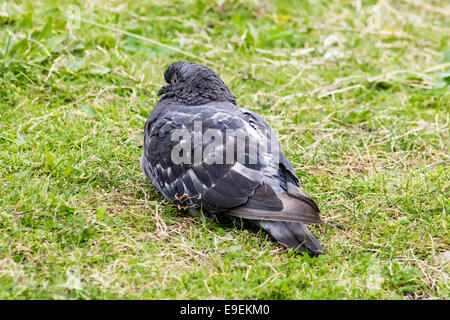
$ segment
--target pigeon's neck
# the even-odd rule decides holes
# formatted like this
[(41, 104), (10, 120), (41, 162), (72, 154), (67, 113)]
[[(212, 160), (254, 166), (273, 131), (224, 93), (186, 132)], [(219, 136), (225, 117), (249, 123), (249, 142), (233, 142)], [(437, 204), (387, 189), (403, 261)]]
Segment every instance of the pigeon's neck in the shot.
[(215, 98), (213, 97), (195, 96), (191, 96), (183, 97), (171, 95), (166, 95), (160, 100), (166, 100), (166, 103), (170, 101), (176, 102), (188, 106), (204, 105), (213, 102), (228, 102), (232, 103), (236, 105), (236, 101), (235, 99), (219, 97)]
[(206, 104), (212, 102), (228, 102), (232, 103), (236, 105), (236, 100), (229, 90), (225, 85), (208, 85), (200, 86), (184, 87), (169, 93), (166, 93), (162, 99), (174, 101), (181, 103), (185, 105), (199, 105)]

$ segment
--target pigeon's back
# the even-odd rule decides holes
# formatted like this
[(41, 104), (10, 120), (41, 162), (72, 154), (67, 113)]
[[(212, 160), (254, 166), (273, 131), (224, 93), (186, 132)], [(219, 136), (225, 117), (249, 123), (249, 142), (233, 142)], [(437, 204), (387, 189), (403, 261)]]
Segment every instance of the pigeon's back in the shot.
[[(212, 101), (203, 97), (210, 97), (216, 94), (213, 90), (208, 91), (206, 84), (196, 85), (187, 81), (183, 73), (190, 69), (177, 68), (177, 73), (167, 75), (169, 68), (164, 77), (176, 83), (164, 88), (164, 96), (155, 107), (145, 126), (144, 147), (141, 163), (143, 170), (159, 191), (169, 200), (175, 201), (181, 209), (185, 209), (192, 214), (197, 214), (201, 209), (206, 216), (214, 217), (217, 221), (230, 220), (238, 220), (257, 227), (261, 227), (281, 243), (300, 252), (308, 252), (315, 255), (322, 251), (321, 246), (306, 228), (303, 223), (321, 223), (318, 208), (312, 199), (304, 192), (292, 167), (282, 151), (272, 130), (262, 118), (251, 111), (238, 107), (232, 98)], [(193, 95), (192, 87), (196, 88), (193, 94), (202, 93), (201, 104), (188, 104), (180, 97)], [(183, 81), (188, 82), (188, 92), (179, 89)], [(221, 88), (227, 95), (228, 89)]]

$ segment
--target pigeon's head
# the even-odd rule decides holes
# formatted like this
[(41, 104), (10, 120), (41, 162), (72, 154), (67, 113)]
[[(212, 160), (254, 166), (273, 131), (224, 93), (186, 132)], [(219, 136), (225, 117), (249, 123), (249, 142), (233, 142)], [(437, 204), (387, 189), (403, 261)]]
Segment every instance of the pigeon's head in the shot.
[(228, 101), (235, 104), (236, 100), (224, 83), (216, 73), (208, 67), (195, 63), (183, 61), (179, 61), (171, 64), (165, 72), (164, 77), (167, 84), (162, 87), (158, 92), (158, 96), (164, 95), (163, 99), (171, 98), (188, 105), (198, 105), (216, 101)]

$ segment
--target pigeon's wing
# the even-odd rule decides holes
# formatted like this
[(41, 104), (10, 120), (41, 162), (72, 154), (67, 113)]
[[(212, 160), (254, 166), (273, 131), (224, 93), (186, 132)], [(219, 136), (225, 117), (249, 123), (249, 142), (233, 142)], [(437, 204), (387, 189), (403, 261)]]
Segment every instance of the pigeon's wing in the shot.
[(274, 147), (277, 148), (278, 153), (278, 166), (279, 170), (277, 178), (283, 182), (279, 185), (284, 191), (285, 196), (278, 196), (286, 203), (284, 207), (288, 209), (290, 198), (294, 198), (304, 203), (300, 204), (296, 202), (289, 204), (296, 210), (300, 210), (305, 213), (304, 216), (310, 216), (309, 221), (302, 220), (303, 222), (318, 223), (322, 222), (318, 215), (320, 211), (318, 207), (311, 197), (304, 191), (300, 184), (300, 181), (295, 172), (290, 162), (286, 157), (276, 139), (273, 131), (267, 123), (262, 117), (247, 109), (243, 109), (243, 113), (248, 123), (257, 130), (263, 134), (269, 139), (275, 143)]
[[(182, 130), (191, 133), (200, 132), (205, 136), (207, 130), (212, 129), (226, 136), (227, 130), (241, 129), (247, 134), (260, 141), (268, 138), (271, 131), (269, 126), (261, 119), (250, 117), (241, 111), (227, 110), (227, 105), (213, 106), (184, 107), (162, 116), (146, 127), (144, 143), (144, 151), (141, 163), (144, 170), (154, 184), (167, 198), (176, 200), (181, 207), (202, 206), (210, 212), (220, 212), (226, 210), (232, 216), (254, 220), (287, 221), (314, 223), (321, 223), (320, 218), (317, 214), (318, 210), (303, 200), (277, 193), (268, 182), (268, 175), (275, 165), (277, 171), (271, 173), (278, 179), (285, 179), (281, 175), (278, 163), (267, 165), (267, 155), (258, 151), (256, 155), (256, 163), (233, 161), (227, 165), (227, 150), (215, 160), (222, 156), (223, 163), (211, 163), (211, 154), (217, 156), (217, 150), (226, 149), (226, 138), (222, 139), (223, 145), (215, 149), (216, 153), (208, 151), (208, 141), (202, 141), (200, 149), (203, 153), (201, 158), (196, 160), (195, 153), (198, 148), (194, 134), (184, 139), (191, 142), (189, 149), (191, 153), (191, 162), (178, 164), (174, 161), (172, 152), (179, 140), (173, 138), (175, 132)], [(249, 140), (246, 140), (245, 153), (246, 161), (255, 156), (248, 147)], [(232, 150), (235, 161), (237, 149)]]
[[(279, 152), (279, 170), (278, 179), (283, 182), (280, 185), (283, 190), (283, 194), (278, 194), (276, 197), (283, 201), (283, 209), (278, 212), (271, 210), (260, 210), (264, 202), (257, 198), (264, 192), (263, 186), (259, 187), (255, 193), (245, 205), (232, 209), (227, 213), (236, 217), (245, 218), (254, 226), (262, 228), (278, 241), (289, 248), (294, 248), (297, 252), (302, 253), (306, 252), (314, 256), (323, 253), (323, 248), (317, 240), (309, 231), (303, 223), (321, 223), (322, 221), (319, 216), (319, 209), (313, 200), (302, 188), (299, 180), (292, 166), (278, 144)], [(249, 123), (258, 130), (266, 135), (269, 139), (275, 135), (269, 125), (258, 115), (249, 110), (243, 109), (244, 115)], [(296, 221), (291, 217), (298, 217), (302, 217)], [(289, 211), (288, 219), (283, 219)], [(263, 219), (256, 219), (253, 217), (260, 217)]]
[[(201, 140), (200, 145), (196, 139), (196, 134), (205, 135), (208, 129), (214, 129), (225, 137), (226, 129), (232, 129), (242, 125), (242, 119), (228, 112), (220, 111), (223, 107), (219, 109), (206, 106), (197, 106), (195, 107), (186, 107), (162, 115), (157, 119), (147, 123), (145, 130), (143, 155), (141, 159), (141, 165), (144, 171), (157, 188), (167, 199), (176, 200), (181, 207), (203, 206), (212, 211), (232, 208), (244, 204), (262, 182), (262, 177), (258, 172), (238, 163), (227, 164), (224, 158), (216, 163), (212, 162), (207, 142)], [(191, 156), (189, 161), (178, 163), (177, 158), (180, 154), (173, 153), (178, 150)], [(199, 159), (195, 152), (200, 150), (200, 155)], [(181, 150), (181, 143), (184, 143), (185, 149)], [(220, 145), (216, 151), (221, 149)]]

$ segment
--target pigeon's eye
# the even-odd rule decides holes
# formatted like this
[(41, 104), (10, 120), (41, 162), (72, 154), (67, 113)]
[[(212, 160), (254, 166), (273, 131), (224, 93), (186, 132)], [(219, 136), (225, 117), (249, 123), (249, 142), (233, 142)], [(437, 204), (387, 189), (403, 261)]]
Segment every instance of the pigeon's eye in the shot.
[(174, 74), (171, 80), (171, 84), (174, 85), (178, 84), (179, 81), (178, 80), (177, 76), (175, 75)]

